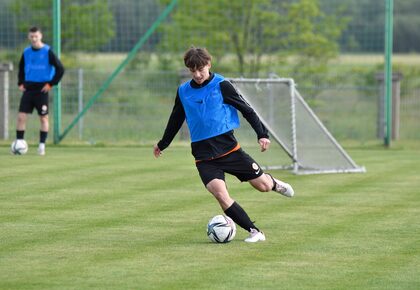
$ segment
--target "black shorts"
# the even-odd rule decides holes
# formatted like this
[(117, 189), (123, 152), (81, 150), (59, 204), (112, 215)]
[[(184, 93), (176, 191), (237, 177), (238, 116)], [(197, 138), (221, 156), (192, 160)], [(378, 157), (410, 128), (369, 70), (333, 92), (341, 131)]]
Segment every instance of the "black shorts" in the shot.
[(214, 179), (218, 179), (225, 180), (225, 173), (227, 173), (235, 176), (241, 181), (248, 181), (257, 178), (263, 174), (263, 171), (259, 165), (246, 153), (241, 149), (240, 149), (222, 157), (211, 160), (206, 160), (195, 163), (201, 178), (204, 185), (207, 185), (210, 181)]
[(27, 113), (31, 114), (32, 113), (34, 108), (36, 108), (38, 113), (38, 115), (43, 116), (48, 115), (48, 111), (49, 99), (48, 93), (44, 93), (40, 91), (32, 91), (26, 90), (23, 94), (21, 99), (19, 108), (19, 112)]

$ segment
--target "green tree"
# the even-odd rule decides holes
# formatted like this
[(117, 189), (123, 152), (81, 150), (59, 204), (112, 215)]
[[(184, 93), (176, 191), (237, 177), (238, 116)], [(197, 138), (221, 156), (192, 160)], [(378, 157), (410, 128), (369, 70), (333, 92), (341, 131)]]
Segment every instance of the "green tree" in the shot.
[[(345, 17), (338, 18), (340, 11), (338, 7), (335, 14), (327, 15), (321, 10), (317, 1), (307, 0), (302, 0), (297, 2), (287, 5), (286, 26), (287, 33), (285, 39), (287, 53), (296, 57), (293, 74), (307, 74), (314, 83), (314, 78), (318, 77), (322, 77), (322, 73), (326, 73), (328, 68), (328, 61), (338, 55), (339, 51), (338, 39), (346, 26), (349, 19)], [(317, 83), (321, 80), (315, 80)], [(308, 77), (303, 78), (308, 80)]]
[[(176, 11), (172, 16), (171, 21), (162, 28), (163, 40), (162, 45), (166, 51), (178, 52), (184, 50), (188, 44), (207, 47), (217, 58), (230, 53), (236, 56), (239, 73), (255, 75), (261, 70), (263, 55), (275, 55), (284, 59), (292, 55), (297, 56), (299, 60), (298, 65), (324, 62), (338, 54), (337, 40), (345, 24), (345, 19), (340, 19), (336, 16), (327, 16), (320, 11), (317, 0), (282, 1), (266, 0), (215, 0), (207, 2), (180, 0)], [(167, 4), (168, 0), (162, 0), (163, 4)]]
[[(71, 52), (80, 50), (89, 51), (96, 50), (108, 42), (115, 35), (115, 22), (106, 2), (99, 0), (61, 0), (62, 14), (61, 30), (62, 34), (62, 45), (63, 51)], [(26, 32), (30, 26), (35, 25), (41, 27), (47, 40), (51, 41), (52, 37), (52, 1), (36, 1), (16, 0), (11, 4), (11, 8), (19, 20), (19, 24), (18, 29), (23, 32)]]

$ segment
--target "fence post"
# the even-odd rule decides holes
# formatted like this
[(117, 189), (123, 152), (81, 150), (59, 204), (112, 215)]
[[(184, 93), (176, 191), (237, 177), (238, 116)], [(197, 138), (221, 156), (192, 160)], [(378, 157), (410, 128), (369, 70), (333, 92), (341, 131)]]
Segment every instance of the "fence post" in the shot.
[(0, 105), (1, 103), (0, 110), (0, 139), (8, 140), (9, 135), (9, 126), (8, 122), (9, 116), (9, 72), (13, 70), (13, 63), (2, 63), (0, 66)]
[[(400, 116), (400, 84), (403, 77), (402, 73), (397, 72), (392, 74), (392, 129), (391, 136), (393, 140), (399, 140)], [(382, 140), (385, 136), (385, 129), (386, 125), (385, 116), (385, 95), (384, 84), (385, 80), (384, 73), (376, 73), (375, 77), (378, 83), (379, 89), (378, 107), (377, 120), (377, 137)]]
[[(83, 110), (83, 76), (84, 72), (82, 68), (80, 68), (77, 70), (78, 78), (78, 113), (80, 114)], [(81, 117), (79, 121), (79, 140), (82, 140), (83, 138), (83, 132), (84, 126), (83, 121), (83, 117)]]
[[(60, 83), (53, 87), (54, 95), (54, 115), (53, 136), (53, 140), (54, 144), (58, 144), (60, 141), (60, 137), (62, 117), (62, 108), (61, 89), (61, 85)], [(59, 59), (61, 55), (61, 0), (53, 0), (53, 42), (54, 52)]]

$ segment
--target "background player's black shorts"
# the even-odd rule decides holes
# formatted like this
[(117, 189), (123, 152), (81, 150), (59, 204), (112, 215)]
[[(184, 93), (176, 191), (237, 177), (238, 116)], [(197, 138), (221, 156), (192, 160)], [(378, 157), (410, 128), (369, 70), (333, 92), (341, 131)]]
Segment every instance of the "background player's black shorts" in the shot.
[(207, 185), (211, 180), (216, 179), (220, 179), (225, 180), (225, 173), (227, 173), (235, 176), (241, 181), (248, 181), (257, 178), (263, 174), (263, 171), (257, 163), (246, 153), (241, 149), (240, 149), (218, 159), (201, 161), (196, 163), (196, 166), (199, 172), (201, 178), (204, 185)]
[(38, 115), (43, 116), (48, 114), (48, 112), (49, 98), (48, 93), (44, 93), (40, 91), (36, 90), (32, 91), (26, 90), (23, 94), (21, 100), (19, 108), (19, 112), (27, 113), (31, 114), (32, 113), (34, 108), (36, 108), (38, 113)]

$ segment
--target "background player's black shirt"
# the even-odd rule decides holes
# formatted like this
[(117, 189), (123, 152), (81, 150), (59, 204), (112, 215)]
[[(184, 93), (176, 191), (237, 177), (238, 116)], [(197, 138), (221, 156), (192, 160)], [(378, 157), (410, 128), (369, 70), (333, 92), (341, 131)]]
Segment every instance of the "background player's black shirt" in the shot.
[[(216, 158), (230, 151), (236, 147), (238, 143), (232, 131), (207, 139), (191, 143), (192, 153), (196, 160), (207, 160)], [(220, 83), (220, 85), (224, 103), (228, 104), (232, 106), (242, 113), (243, 117), (248, 121), (257, 134), (258, 139), (263, 138), (268, 138), (268, 132), (264, 125), (263, 125), (255, 112), (236, 90), (230, 82), (225, 80)], [(177, 90), (177, 94), (175, 99), (175, 103), (162, 139), (157, 143), (160, 150), (166, 149), (170, 144), (181, 127), (185, 119), (185, 112)], [(193, 88), (198, 88), (206, 86), (213, 78), (214, 74), (210, 72), (210, 78), (200, 85), (193, 80), (189, 81)]]

